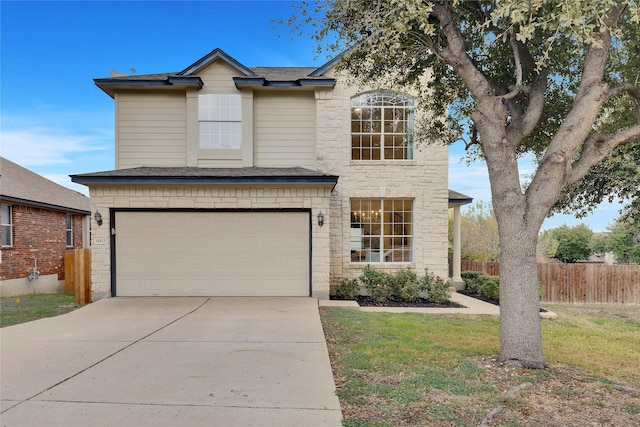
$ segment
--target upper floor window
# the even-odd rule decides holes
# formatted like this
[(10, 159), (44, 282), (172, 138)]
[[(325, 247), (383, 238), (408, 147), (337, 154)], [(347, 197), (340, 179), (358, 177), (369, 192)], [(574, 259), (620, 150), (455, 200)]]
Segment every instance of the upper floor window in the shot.
[(412, 139), (414, 127), (414, 100), (409, 96), (392, 92), (370, 92), (351, 98), (351, 134), (352, 160), (408, 160), (413, 159), (413, 143)]
[(66, 246), (69, 247), (73, 246), (73, 217), (71, 214), (67, 214), (66, 217)]
[(12, 215), (12, 207), (9, 205), (5, 205), (1, 205), (1, 210), (0, 214), (1, 218), (1, 246), (13, 246), (12, 235), (12, 224), (13, 220)]
[(241, 146), (242, 116), (241, 105), (241, 96), (237, 94), (200, 94), (198, 98), (199, 138), (199, 147), (202, 149), (239, 149)]
[(350, 242), (351, 262), (412, 262), (413, 232), (413, 220), (412, 209), (413, 201), (409, 199), (351, 199)]

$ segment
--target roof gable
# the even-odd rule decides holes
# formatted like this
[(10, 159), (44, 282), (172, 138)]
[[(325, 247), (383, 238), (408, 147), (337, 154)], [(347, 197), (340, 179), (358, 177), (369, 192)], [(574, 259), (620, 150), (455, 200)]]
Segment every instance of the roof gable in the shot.
[(186, 76), (195, 75), (212, 63), (217, 60), (222, 60), (226, 62), (239, 72), (241, 74), (245, 76), (256, 76), (256, 74), (248, 68), (219, 48), (217, 48), (212, 51), (192, 64), (182, 71), (177, 74), (181, 76)]
[(342, 54), (333, 58), (323, 65), (316, 69), (308, 75), (311, 77), (318, 77), (322, 76), (327, 72), (332, 69), (335, 68), (342, 57)]
[(137, 75), (125, 75), (106, 78), (94, 79), (95, 84), (112, 98), (117, 90), (128, 89), (178, 90), (188, 87), (202, 89), (204, 84), (199, 74), (216, 61), (222, 61), (239, 74), (233, 77), (233, 82), (237, 88), (277, 88), (281, 87), (310, 89), (319, 88), (334, 88), (336, 79), (323, 75), (336, 66), (341, 56), (336, 57), (319, 68), (309, 67), (247, 67), (219, 48), (216, 48), (183, 70), (177, 73), (168, 73)]
[(55, 209), (64, 210), (90, 214), (90, 199), (79, 192), (66, 188), (4, 158), (0, 157), (0, 198), (7, 201), (40, 206)]

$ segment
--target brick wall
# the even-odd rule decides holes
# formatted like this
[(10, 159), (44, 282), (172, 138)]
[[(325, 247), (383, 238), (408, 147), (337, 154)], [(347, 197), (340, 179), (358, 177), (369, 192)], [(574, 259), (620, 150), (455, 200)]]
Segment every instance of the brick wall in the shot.
[(2, 247), (2, 262), (0, 266), (0, 280), (7, 280), (27, 277), (30, 268), (34, 267), (34, 258), (37, 259), (37, 268), (41, 275), (58, 274), (58, 280), (64, 280), (64, 253), (69, 250), (82, 247), (82, 215), (73, 214), (73, 248), (66, 247), (66, 213), (64, 212), (23, 205), (12, 205), (13, 247)]

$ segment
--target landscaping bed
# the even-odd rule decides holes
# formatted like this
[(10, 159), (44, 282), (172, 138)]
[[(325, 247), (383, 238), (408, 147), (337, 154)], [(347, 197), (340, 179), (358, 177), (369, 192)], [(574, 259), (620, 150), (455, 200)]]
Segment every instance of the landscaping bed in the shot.
[[(433, 302), (423, 298), (418, 298), (409, 302), (396, 297), (387, 298), (384, 302), (377, 301), (367, 296), (357, 296), (355, 299), (359, 306), (363, 307), (367, 306), (372, 307), (407, 307), (430, 308), (465, 308), (464, 306), (452, 301)], [(331, 296), (331, 300), (345, 300), (345, 299)]]

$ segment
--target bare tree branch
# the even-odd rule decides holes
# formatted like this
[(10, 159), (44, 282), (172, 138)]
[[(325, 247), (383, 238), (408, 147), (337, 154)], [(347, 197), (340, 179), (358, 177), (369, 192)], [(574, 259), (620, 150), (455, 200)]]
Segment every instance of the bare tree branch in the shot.
[(588, 46), (583, 67), (583, 71), (581, 83), (577, 93), (576, 100), (580, 100), (583, 94), (590, 91), (592, 86), (601, 82), (605, 69), (611, 44), (611, 28), (615, 27), (626, 9), (626, 1), (619, 1), (619, 3), (612, 7), (605, 21), (601, 26), (599, 30), (599, 44), (592, 44)]
[(627, 83), (610, 89), (607, 94), (604, 100), (605, 102), (615, 97), (620, 94), (625, 92), (629, 95), (636, 100), (640, 100), (640, 89), (633, 85)]
[(508, 94), (504, 95), (503, 98), (509, 100), (514, 98), (522, 92), (523, 88), (522, 84), (523, 78), (522, 67), (520, 57), (520, 49), (512, 33), (509, 38), (513, 53), (515, 65), (516, 77), (516, 83)]
[(571, 174), (568, 180), (569, 185), (574, 183), (583, 178), (591, 167), (603, 159), (616, 147), (640, 138), (640, 125), (635, 125), (624, 130), (614, 135), (600, 134), (596, 134), (590, 135), (585, 142), (583, 150), (579, 158), (573, 163)]
[(440, 51), (440, 56), (446, 64), (451, 66), (465, 83), (471, 92), (473, 97), (478, 101), (487, 95), (494, 95), (494, 90), (485, 75), (480, 72), (466, 52), (464, 38), (458, 26), (454, 21), (452, 12), (447, 6), (440, 4), (433, 4), (433, 15), (440, 23), (441, 30), (447, 41), (448, 45)]

